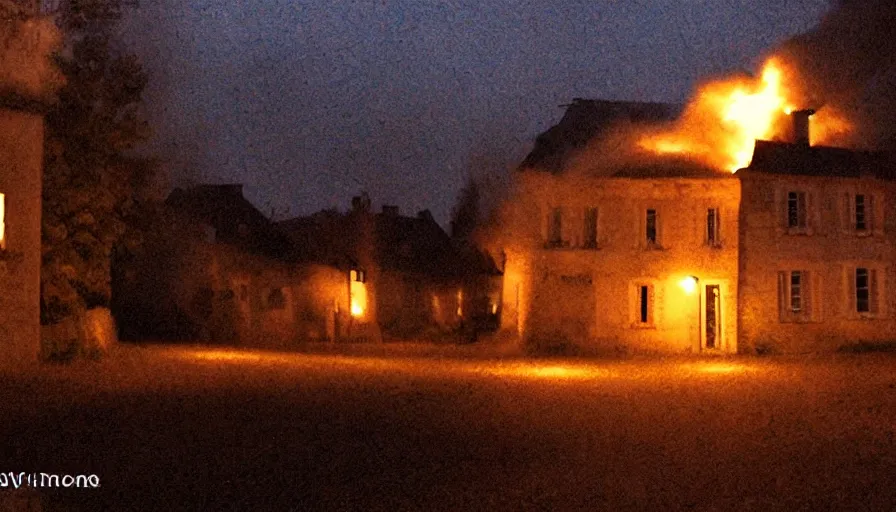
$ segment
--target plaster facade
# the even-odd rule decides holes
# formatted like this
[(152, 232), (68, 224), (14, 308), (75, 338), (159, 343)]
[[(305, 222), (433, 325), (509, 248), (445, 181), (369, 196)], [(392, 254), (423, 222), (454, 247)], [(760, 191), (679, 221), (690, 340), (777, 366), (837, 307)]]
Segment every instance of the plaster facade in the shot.
[(740, 297), (741, 329), (744, 351), (803, 352), (830, 351), (856, 343), (892, 341), (896, 332), (894, 306), (896, 217), (893, 212), (896, 196), (896, 182), (871, 176), (831, 177), (770, 174), (747, 169), (737, 172), (744, 188), (741, 209), (740, 255), (741, 277)]
[(605, 178), (562, 176), (539, 172), (521, 172), (512, 199), (505, 204), (499, 238), (505, 261), (502, 306), (502, 328), (515, 331), (526, 344), (570, 344), (586, 350), (632, 350), (652, 352), (729, 353), (737, 351), (738, 229), (739, 181), (727, 175), (716, 178)]

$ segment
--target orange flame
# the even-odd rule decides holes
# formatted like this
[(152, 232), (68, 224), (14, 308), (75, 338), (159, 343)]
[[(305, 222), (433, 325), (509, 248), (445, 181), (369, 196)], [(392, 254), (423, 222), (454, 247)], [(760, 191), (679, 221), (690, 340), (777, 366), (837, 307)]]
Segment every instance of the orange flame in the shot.
[[(786, 86), (784, 64), (773, 57), (765, 63), (759, 79), (737, 78), (709, 83), (700, 88), (696, 96), (687, 106), (681, 118), (671, 130), (640, 137), (639, 145), (646, 150), (659, 154), (683, 154), (704, 162), (713, 167), (733, 172), (748, 165), (751, 160), (755, 139), (768, 140), (788, 137), (790, 124), (787, 118), (799, 102), (794, 91)], [(849, 123), (828, 108), (813, 117), (812, 143), (817, 144), (850, 129)]]

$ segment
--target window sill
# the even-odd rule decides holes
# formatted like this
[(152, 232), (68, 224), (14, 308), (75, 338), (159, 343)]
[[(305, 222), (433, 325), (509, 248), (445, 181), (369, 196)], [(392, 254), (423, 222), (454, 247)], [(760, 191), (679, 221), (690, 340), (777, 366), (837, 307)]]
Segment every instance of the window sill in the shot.
[(630, 328), (640, 330), (654, 330), (656, 329), (656, 325), (652, 323), (645, 323), (635, 322), (630, 325)]
[(875, 320), (879, 320), (885, 317), (879, 313), (853, 313), (850, 317), (851, 320), (862, 321)]
[(792, 227), (788, 227), (785, 231), (785, 234), (793, 236), (810, 236), (814, 234), (813, 230), (811, 228), (803, 227), (796, 228)]
[(647, 242), (646, 244), (641, 247), (646, 251), (663, 251), (667, 249), (667, 248), (657, 243), (653, 242)]

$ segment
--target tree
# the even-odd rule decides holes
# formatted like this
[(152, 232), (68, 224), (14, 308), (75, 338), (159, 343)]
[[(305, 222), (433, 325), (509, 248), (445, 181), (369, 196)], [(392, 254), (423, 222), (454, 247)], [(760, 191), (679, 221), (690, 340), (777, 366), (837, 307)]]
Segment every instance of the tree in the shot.
[(44, 158), (41, 298), (41, 320), (44, 325), (80, 315), (89, 307), (108, 306), (110, 298), (110, 261), (116, 247), (134, 242), (135, 221), (148, 203), (146, 195), (155, 170), (154, 162), (129, 155), (130, 150), (149, 135), (148, 127), (140, 112), (141, 96), (149, 78), (136, 57), (125, 52), (115, 39), (113, 30), (122, 13), (123, 0), (71, 0), (58, 14), (58, 22), (63, 34), (63, 49), (58, 58), (58, 65), (66, 80), (57, 103), (47, 115)]

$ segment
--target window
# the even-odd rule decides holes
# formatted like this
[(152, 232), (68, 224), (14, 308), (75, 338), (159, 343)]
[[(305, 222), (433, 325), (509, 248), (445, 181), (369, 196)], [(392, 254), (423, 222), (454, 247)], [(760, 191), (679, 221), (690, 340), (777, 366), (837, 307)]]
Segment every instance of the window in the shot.
[(858, 313), (876, 313), (876, 308), (876, 290), (876, 271), (866, 268), (855, 268), (855, 311)]
[(239, 287), (239, 300), (245, 302), (249, 300), (249, 292), (248, 285), (244, 284), (240, 284)]
[(872, 230), (876, 229), (875, 220), (875, 200), (874, 195), (863, 193), (852, 194), (847, 197), (848, 201), (848, 208), (849, 230), (857, 234), (871, 234)]
[(790, 291), (789, 295), (791, 312), (796, 313), (800, 313), (802, 310), (802, 272), (798, 271), (793, 271), (790, 276)]
[(720, 225), (719, 208), (711, 208), (707, 210), (706, 225), (706, 244), (711, 247), (717, 247), (721, 246)]
[(649, 287), (645, 285), (639, 286), (639, 323), (648, 323), (649, 319), (650, 302)]
[(547, 247), (563, 247), (565, 244), (563, 240), (563, 231), (562, 208), (558, 207), (554, 207), (551, 211), (548, 218), (548, 232)]
[(267, 299), (267, 303), (268, 309), (275, 310), (284, 309), (286, 305), (286, 299), (284, 294), (282, 288), (272, 288), (269, 293)]
[(653, 327), (655, 324), (655, 315), (656, 305), (655, 290), (653, 285), (647, 282), (635, 283), (633, 293), (634, 302), (632, 310), (632, 321), (634, 327)]
[(807, 228), (807, 211), (806, 192), (789, 191), (787, 198), (787, 227), (791, 229), (803, 229)]
[(0, 250), (6, 249), (5, 211), (6, 207), (5, 198), (5, 194), (0, 193)]
[(583, 227), (583, 248), (593, 249), (597, 247), (597, 230), (598, 212), (596, 208), (587, 208), (585, 211)]
[(885, 285), (883, 281), (885, 275), (881, 269), (869, 266), (847, 268), (845, 274), (848, 303), (847, 316), (854, 319), (863, 318), (873, 318), (885, 316), (886, 303), (880, 298), (884, 296), (881, 291)]
[(862, 194), (855, 195), (854, 216), (854, 224), (856, 230), (862, 231), (867, 229), (866, 208), (866, 196)]
[(655, 245), (658, 243), (657, 234), (657, 211), (654, 209), (647, 209), (646, 214), (646, 241), (648, 245)]
[(778, 296), (779, 322), (804, 322), (821, 320), (820, 287), (820, 275), (806, 270), (793, 270), (791, 271), (783, 271), (778, 273)]
[(354, 270), (354, 269), (350, 271), (350, 281), (364, 283), (366, 282), (366, 272), (362, 270)]

